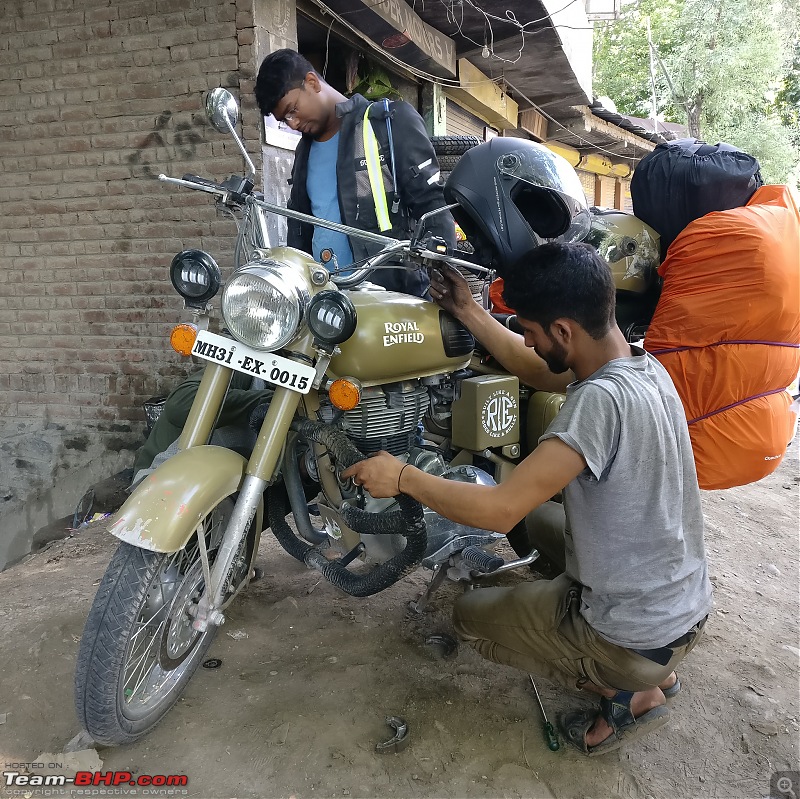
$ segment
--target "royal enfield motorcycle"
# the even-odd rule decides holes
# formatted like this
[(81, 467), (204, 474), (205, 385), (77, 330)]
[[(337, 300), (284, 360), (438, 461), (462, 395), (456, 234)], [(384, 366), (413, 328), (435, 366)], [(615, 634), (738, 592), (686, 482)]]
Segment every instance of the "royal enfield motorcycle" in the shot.
[[(194, 176), (162, 181), (208, 194), (238, 221), (234, 271), (222, 288), (221, 271), (210, 254), (188, 249), (174, 258), (170, 276), (193, 318), (173, 331), (172, 345), (206, 365), (176, 451), (138, 484), (109, 525), (120, 543), (99, 586), (81, 638), (76, 673), (76, 707), (81, 724), (99, 745), (124, 745), (146, 734), (171, 708), (202, 661), (229, 606), (250, 581), (262, 531), (269, 529), (287, 553), (351, 595), (368, 596), (384, 590), (418, 567), (430, 570), (430, 587), (412, 607), (419, 613), (446, 577), (472, 584), (533, 562), (536, 552), (506, 562), (493, 551), (501, 534), (452, 523), (403, 494), (393, 499), (374, 499), (340, 473), (363, 457), (384, 449), (419, 468), (451, 480), (487, 484), (502, 481), (531, 449), (564, 397), (531, 390), (485, 357), (465, 327), (430, 301), (384, 290), (368, 281), (372, 273), (386, 265), (425, 270), (446, 262), (466, 271), (478, 298), (494, 267), (540, 240), (594, 237), (594, 243), (612, 265), (621, 290), (635, 297), (648, 297), (658, 238), (636, 219), (589, 213), (573, 168), (538, 144), (509, 139), (479, 146), (451, 172), (446, 189), (450, 209), (477, 249), (472, 261), (453, 256), (442, 242), (427, 236), (423, 216), (409, 241), (400, 241), (307, 217), (264, 201), (254, 189), (255, 169), (236, 131), (239, 109), (231, 93), (219, 88), (206, 97), (206, 113), (216, 129), (234, 136), (250, 172), (218, 183)], [(269, 246), (267, 217), (271, 213), (297, 218), (365, 239), (376, 246), (376, 255), (341, 272), (333, 259), (323, 265), (297, 249)], [(249, 375), (275, 390), (251, 422), (256, 428), (246, 457), (235, 449), (210, 443), (234, 371)], [(221, 291), (221, 322), (216, 328), (210, 301)], [(639, 301), (631, 317), (643, 314)]]

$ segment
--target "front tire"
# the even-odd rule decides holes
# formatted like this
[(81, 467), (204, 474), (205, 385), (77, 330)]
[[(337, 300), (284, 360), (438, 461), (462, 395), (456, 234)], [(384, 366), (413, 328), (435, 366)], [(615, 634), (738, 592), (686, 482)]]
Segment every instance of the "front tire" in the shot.
[[(212, 643), (217, 627), (211, 624), (204, 632), (194, 631), (187, 608), (202, 595), (205, 585), (197, 538), (195, 534), (183, 549), (175, 553), (155, 553), (122, 542), (113, 557), (100, 584), (84, 628), (76, 664), (75, 697), (78, 720), (97, 744), (109, 746), (131, 743), (146, 734), (163, 718), (179, 697)], [(211, 567), (233, 503), (227, 498), (211, 512), (203, 524)]]

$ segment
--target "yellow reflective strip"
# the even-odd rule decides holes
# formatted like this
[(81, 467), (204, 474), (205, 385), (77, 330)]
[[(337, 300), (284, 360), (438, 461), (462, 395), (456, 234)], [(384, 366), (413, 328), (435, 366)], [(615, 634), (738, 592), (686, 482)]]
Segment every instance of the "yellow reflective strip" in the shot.
[(368, 105), (364, 115), (363, 126), (363, 141), (368, 174), (372, 191), (379, 230), (383, 232), (392, 228), (389, 215), (385, 190), (380, 165), (378, 143), (368, 119), (369, 107)]

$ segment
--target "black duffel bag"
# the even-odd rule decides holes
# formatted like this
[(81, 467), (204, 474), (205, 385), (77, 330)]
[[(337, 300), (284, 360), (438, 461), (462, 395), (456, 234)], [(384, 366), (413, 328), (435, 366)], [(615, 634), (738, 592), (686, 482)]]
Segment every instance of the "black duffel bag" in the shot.
[(662, 261), (670, 244), (689, 223), (713, 211), (720, 211), (744, 206), (763, 182), (758, 161), (752, 156), (726, 143), (711, 145), (692, 138), (660, 144), (637, 165), (631, 180), (631, 197), (635, 216), (652, 227), (660, 234)]

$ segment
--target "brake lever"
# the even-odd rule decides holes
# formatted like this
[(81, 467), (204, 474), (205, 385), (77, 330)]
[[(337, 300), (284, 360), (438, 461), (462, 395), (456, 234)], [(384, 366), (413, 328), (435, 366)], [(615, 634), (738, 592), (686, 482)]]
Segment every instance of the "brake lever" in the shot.
[(222, 186), (214, 181), (194, 174), (185, 174), (182, 179), (189, 182), (194, 183), (216, 189), (222, 189)]
[(182, 186), (190, 189), (202, 191), (222, 197), (226, 196), (230, 192), (216, 184), (212, 185), (208, 185), (187, 180), (170, 177), (162, 173), (157, 177), (160, 181)]
[(443, 262), (455, 266), (459, 266), (479, 274), (490, 274), (492, 270), (469, 261), (457, 258), (450, 255), (445, 255), (430, 250), (425, 249), (412, 252), (414, 255), (427, 260)]

